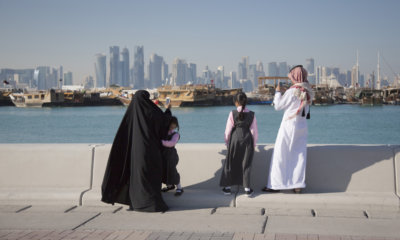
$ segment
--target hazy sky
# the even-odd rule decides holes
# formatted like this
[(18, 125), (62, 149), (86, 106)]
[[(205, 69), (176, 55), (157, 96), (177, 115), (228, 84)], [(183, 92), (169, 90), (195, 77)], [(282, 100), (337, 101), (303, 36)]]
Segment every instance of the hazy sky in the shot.
[[(221, 1), (132, 1), (70, 0), (66, 1), (48, 0), (0, 0), (0, 68), (35, 68), (39, 66), (63, 66), (65, 71), (73, 71), (74, 83), (81, 83), (85, 74), (94, 76), (94, 54), (105, 53), (109, 62), (109, 46), (127, 47), (130, 52), (130, 66), (133, 62), (133, 46), (144, 46), (145, 60), (146, 67), (153, 51), (164, 58), (171, 70), (172, 61), (178, 57), (197, 64), (197, 72), (199, 76), (207, 63), (212, 72), (219, 66), (225, 66), (225, 75), (229, 76), (229, 71), (236, 71), (242, 56), (249, 56), (250, 65), (262, 61), (266, 73), (268, 62), (286, 62), (290, 65), (297, 64), (305, 64), (305, 58), (314, 57), (316, 66), (339, 67), (341, 71), (350, 70), (356, 63), (356, 53), (359, 48), (359, 63), (361, 73), (366, 74), (376, 70), (378, 49), (382, 53), (396, 74), (400, 74), (400, 1), (369, 0), (299, 1)], [(393, 82), (394, 75), (381, 58), (381, 72)]]

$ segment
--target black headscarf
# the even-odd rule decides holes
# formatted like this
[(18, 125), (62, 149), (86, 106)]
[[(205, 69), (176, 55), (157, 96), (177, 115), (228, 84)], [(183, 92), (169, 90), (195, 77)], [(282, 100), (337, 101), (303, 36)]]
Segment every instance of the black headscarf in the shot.
[(166, 133), (168, 124), (171, 117), (171, 112), (168, 108), (165, 113), (149, 99), (150, 95), (147, 91), (140, 90), (135, 93), (129, 106), (123, 118), (113, 143), (103, 181), (102, 188), (102, 201), (109, 204), (119, 203), (132, 206), (134, 210), (150, 212), (168, 210), (167, 206), (164, 202), (161, 195), (162, 175), (162, 140)]

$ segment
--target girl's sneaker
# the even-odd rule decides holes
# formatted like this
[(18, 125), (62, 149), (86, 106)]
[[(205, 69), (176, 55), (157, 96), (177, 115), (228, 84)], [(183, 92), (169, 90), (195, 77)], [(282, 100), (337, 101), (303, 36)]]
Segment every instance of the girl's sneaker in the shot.
[(176, 196), (181, 196), (184, 191), (183, 189), (177, 189), (175, 194), (173, 195)]
[(254, 190), (250, 188), (250, 191), (245, 191), (245, 195), (248, 197), (251, 197), (254, 192)]
[(231, 194), (231, 190), (229, 189), (223, 188), (222, 191), (223, 194), (226, 195), (230, 195)]

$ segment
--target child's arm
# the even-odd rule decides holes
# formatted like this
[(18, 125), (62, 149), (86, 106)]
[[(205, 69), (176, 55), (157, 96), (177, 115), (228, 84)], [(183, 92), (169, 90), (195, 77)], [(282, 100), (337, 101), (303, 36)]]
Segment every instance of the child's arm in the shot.
[(225, 132), (224, 136), (225, 144), (226, 145), (228, 145), (230, 136), (231, 134), (232, 128), (233, 130), (234, 124), (233, 115), (231, 111), (230, 114), (228, 118)]
[(254, 147), (256, 147), (256, 144), (258, 140), (258, 128), (255, 114), (254, 117), (254, 118), (252, 123), (250, 127), (250, 129), (253, 139)]
[(162, 142), (163, 146), (168, 147), (174, 147), (177, 143), (179, 140), (179, 133), (178, 133), (174, 134), (174, 135), (170, 141), (168, 141), (162, 140)]

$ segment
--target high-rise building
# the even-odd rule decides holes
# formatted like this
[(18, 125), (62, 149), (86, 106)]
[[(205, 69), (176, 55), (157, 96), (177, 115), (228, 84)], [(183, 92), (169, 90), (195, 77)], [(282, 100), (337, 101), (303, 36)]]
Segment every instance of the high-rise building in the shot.
[(256, 70), (259, 72), (264, 72), (263, 65), (261, 61), (258, 61), (256, 65)]
[(241, 86), (238, 83), (237, 78), (237, 74), (236, 72), (232, 72), (231, 70), (230, 74), (231, 88), (238, 88)]
[(246, 69), (244, 64), (243, 63), (239, 63), (238, 66), (238, 81), (239, 81), (243, 80), (247, 78), (246, 75)]
[(360, 74), (362, 75), (359, 75), (359, 86), (361, 87), (365, 87), (364, 76), (364, 74)]
[(84, 80), (83, 84), (85, 89), (89, 89), (95, 87), (94, 84), (94, 80), (92, 76), (88, 75), (87, 74), (84, 78)]
[(280, 64), (279, 62), (279, 66), (278, 70), (279, 68), (278, 72), (279, 76), (283, 77), (287, 77), (288, 73), (287, 69), (287, 65), (286, 62), (281, 62)]
[(196, 82), (197, 74), (197, 65), (193, 63), (189, 63), (189, 67), (187, 68), (191, 71), (189, 71), (191, 76), (191, 80), (189, 81), (192, 81), (194, 83)]
[(357, 79), (357, 72), (356, 74), (357, 68), (358, 67), (354, 66), (351, 72), (351, 86), (356, 87), (358, 82), (357, 83), (356, 77)]
[(306, 59), (306, 69), (309, 74), (314, 74), (314, 59), (310, 57), (309, 59)]
[(168, 64), (164, 63), (166, 62), (164, 60), (162, 63), (162, 70), (161, 68), (162, 76), (162, 84), (167, 85), (169, 84), (169, 77)]
[(319, 85), (321, 81), (322, 67), (320, 66), (316, 68), (316, 80), (315, 84), (318, 85)]
[(186, 78), (185, 80), (187, 65), (186, 60), (178, 58), (177, 58), (173, 61), (172, 68), (172, 84), (170, 85), (177, 86), (184, 85), (186, 82)]
[(57, 79), (59, 82), (60, 78), (63, 82), (63, 67), (62, 66), (58, 66), (57, 68), (56, 66), (57, 74)]
[(117, 46), (112, 46), (114, 47), (110, 47), (110, 61), (109, 65), (110, 73), (109, 81), (109, 85), (118, 84), (119, 84), (119, 76), (118, 72), (120, 71), (119, 68), (119, 47)]
[(45, 90), (47, 89), (46, 82), (46, 77), (49, 72), (49, 67), (44, 66), (42, 67), (37, 67), (37, 70), (39, 70), (38, 79), (38, 90)]
[(106, 63), (106, 55), (104, 54), (96, 54), (95, 57), (94, 61), (95, 77), (96, 78), (95, 80), (94, 87), (103, 88), (101, 87), (106, 87), (106, 76), (107, 78), (106, 71), (107, 68)]
[(333, 74), (336, 78), (337, 80), (338, 78), (340, 73), (340, 69), (338, 68), (332, 68), (332, 72), (330, 73), (334, 73)]
[(122, 81), (120, 86), (127, 87), (131, 85), (130, 80), (129, 62), (129, 50), (125, 47), (121, 53), (122, 57), (122, 61), (120, 63), (122, 64), (121, 69), (122, 74), (121, 79)]
[(249, 80), (252, 84), (252, 87), (254, 87), (250, 90), (254, 90), (253, 89), (258, 87), (258, 78), (257, 65), (255, 64), (251, 64), (253, 65), (249, 65)]
[(149, 75), (148, 75), (150, 87), (148, 88), (156, 88), (161, 86), (162, 84), (162, 67), (163, 57), (156, 55), (158, 54), (153, 53), (150, 57), (149, 64)]
[(223, 84), (224, 76), (224, 66), (219, 66), (217, 69), (217, 79), (215, 79), (216, 86), (222, 88), (224, 88)]
[(144, 47), (142, 46), (135, 46), (134, 49), (134, 62), (133, 66), (132, 73), (133, 84), (135, 89), (140, 89), (144, 88)]
[(72, 72), (68, 71), (66, 72), (64, 72), (64, 80), (65, 84), (63, 85), (73, 85), (73, 76)]
[(268, 76), (278, 76), (278, 71), (276, 62), (272, 62), (268, 63)]
[(243, 69), (244, 67), (243, 72), (243, 79), (249, 79), (249, 56), (243, 56), (242, 59)]
[(206, 65), (205, 70), (202, 71), (202, 78), (203, 84), (211, 84), (211, 82), (210, 82), (212, 78), (211, 70), (209, 70), (208, 65)]

